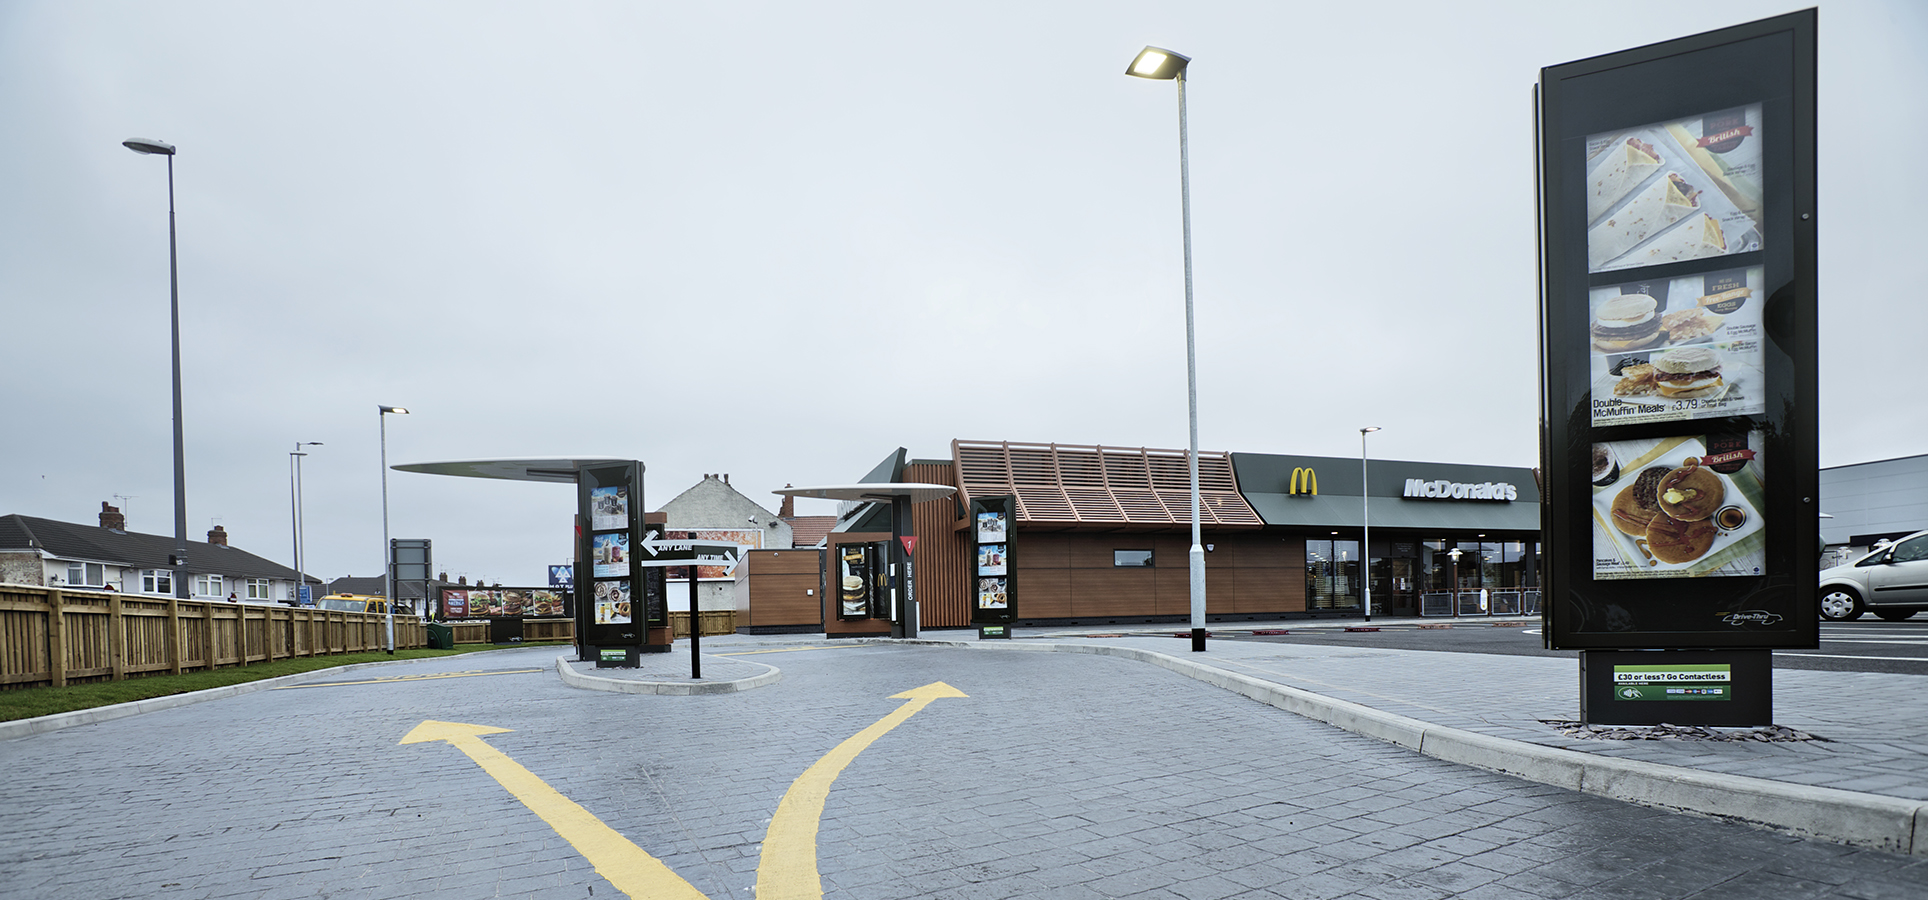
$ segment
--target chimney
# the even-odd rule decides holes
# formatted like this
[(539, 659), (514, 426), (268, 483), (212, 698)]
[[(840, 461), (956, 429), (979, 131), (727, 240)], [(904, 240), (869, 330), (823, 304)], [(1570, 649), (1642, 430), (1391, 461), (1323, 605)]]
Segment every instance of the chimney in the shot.
[(118, 508), (110, 505), (103, 500), (98, 522), (102, 528), (118, 531), (124, 531), (126, 526), (125, 517)]
[(458, 577), (458, 584), (464, 586), (468, 585), (468, 580), (466, 575), (462, 575)]
[(440, 573), (438, 579), (440, 582), (447, 583), (448, 581), (447, 573), (445, 571)]
[(722, 473), (722, 479), (724, 484), (727, 485), (729, 484), (729, 473)]
[[(794, 497), (789, 495), (784, 495), (781, 502), (779, 510), (779, 517), (785, 519), (795, 518)], [(791, 483), (786, 483), (785, 489), (793, 487)]]
[(223, 525), (216, 525), (207, 534), (207, 542), (212, 545), (223, 546), (229, 546), (228, 534), (226, 533)]

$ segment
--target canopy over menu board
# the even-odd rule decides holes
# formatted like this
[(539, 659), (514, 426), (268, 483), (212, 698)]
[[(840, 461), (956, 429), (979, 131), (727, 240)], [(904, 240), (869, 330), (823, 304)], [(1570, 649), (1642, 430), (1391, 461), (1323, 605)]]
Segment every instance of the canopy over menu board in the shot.
[(1548, 645), (1563, 649), (1814, 647), (1817, 522), (1815, 192), (1815, 12), (1810, 10), (1544, 69), (1539, 87), (1543, 283), (1542, 287)]

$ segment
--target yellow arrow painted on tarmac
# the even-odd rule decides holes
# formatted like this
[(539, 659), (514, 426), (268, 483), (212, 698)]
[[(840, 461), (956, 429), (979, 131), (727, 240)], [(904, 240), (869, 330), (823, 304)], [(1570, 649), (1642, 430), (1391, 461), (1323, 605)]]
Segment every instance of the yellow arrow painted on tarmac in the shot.
[(418, 725), (399, 742), (403, 744), (445, 741), (462, 751), (588, 859), (597, 873), (635, 900), (704, 900), (708, 898), (658, 860), (542, 781), (538, 776), (482, 740), (480, 735), (509, 733), (511, 729), (429, 720)]
[(842, 770), (873, 742), (937, 699), (968, 697), (964, 693), (940, 681), (890, 697), (910, 701), (843, 742), (809, 768), (789, 788), (770, 822), (762, 847), (756, 889), (756, 900), (819, 900), (823, 893), (817, 864), (816, 839), (822, 812), (831, 786)]

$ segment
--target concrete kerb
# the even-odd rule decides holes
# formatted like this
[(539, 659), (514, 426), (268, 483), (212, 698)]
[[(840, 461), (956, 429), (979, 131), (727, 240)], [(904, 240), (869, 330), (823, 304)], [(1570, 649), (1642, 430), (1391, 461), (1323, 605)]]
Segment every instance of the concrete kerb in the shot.
[(1429, 723), (1153, 651), (1116, 646), (1046, 642), (996, 643), (918, 639), (904, 642), (971, 649), (1092, 653), (1146, 662), (1288, 711), (1356, 733), (1413, 749), (1425, 755), (1616, 800), (1772, 828), (1802, 836), (1903, 854), (1928, 855), (1928, 840), (1917, 841), (1916, 834), (1928, 834), (1928, 802), (1614, 758), (1502, 738)]
[(415, 659), (402, 660), (387, 660), (350, 664), (237, 684), (93, 708), (0, 723), (0, 740), (10, 740), (71, 727), (108, 721), (146, 713), (172, 709), (283, 686), (324, 675), (422, 661)]
[(570, 665), (571, 659), (567, 654), (557, 657), (556, 668), (560, 679), (568, 686), (583, 689), (632, 694), (683, 695), (713, 694), (738, 692), (777, 683), (782, 677), (780, 670), (767, 664), (745, 661), (740, 662), (761, 667), (767, 671), (748, 678), (711, 682), (676, 682), (646, 681), (600, 677), (578, 672)]

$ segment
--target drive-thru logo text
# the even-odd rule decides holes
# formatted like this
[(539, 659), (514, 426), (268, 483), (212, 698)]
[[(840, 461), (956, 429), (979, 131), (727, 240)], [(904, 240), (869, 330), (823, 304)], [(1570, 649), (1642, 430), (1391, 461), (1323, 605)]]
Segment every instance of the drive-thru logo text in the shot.
[(1445, 480), (1430, 480), (1410, 478), (1405, 481), (1403, 496), (1407, 498), (1438, 499), (1487, 500), (1509, 502), (1517, 499), (1518, 493), (1516, 486), (1509, 483), (1458, 483)]

